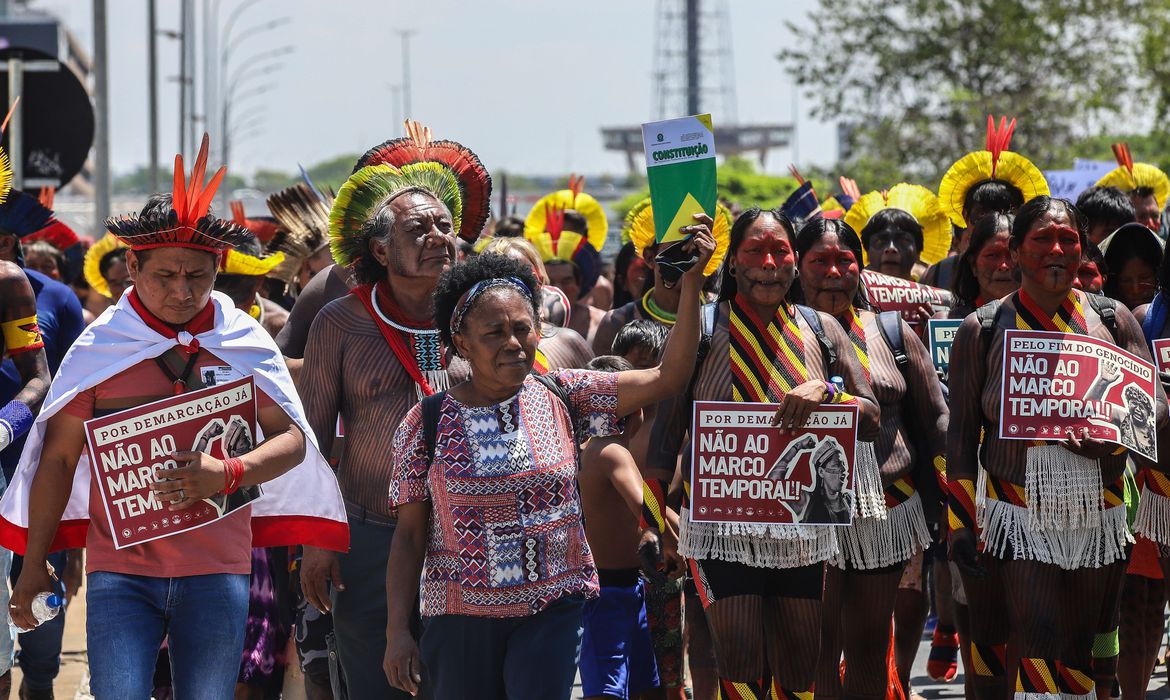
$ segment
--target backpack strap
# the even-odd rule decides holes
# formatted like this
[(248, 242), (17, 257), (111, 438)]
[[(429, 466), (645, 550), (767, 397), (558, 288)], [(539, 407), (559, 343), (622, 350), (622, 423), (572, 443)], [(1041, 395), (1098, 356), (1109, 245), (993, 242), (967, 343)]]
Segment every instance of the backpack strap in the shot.
[(813, 331), (821, 348), (827, 372), (837, 361), (837, 354), (833, 342), (826, 334), (819, 315), (816, 310), (804, 305), (799, 304), (795, 306)]
[(900, 372), (906, 376), (910, 360), (905, 348), (905, 342), (900, 314), (896, 310), (877, 313), (878, 327), (886, 343), (893, 355)]
[(422, 422), (424, 442), (427, 452), (427, 462), (429, 466), (433, 461), (435, 451), (437, 430), (442, 404), (447, 392), (441, 391), (425, 397), (421, 401)]
[(989, 351), (991, 342), (997, 323), (1002, 304), (1001, 300), (994, 300), (976, 309), (975, 313), (980, 325), (980, 343), (984, 357)]
[(1116, 314), (1116, 300), (1099, 294), (1086, 294), (1090, 304), (1110, 333), (1111, 337), (1116, 340), (1117, 331)]

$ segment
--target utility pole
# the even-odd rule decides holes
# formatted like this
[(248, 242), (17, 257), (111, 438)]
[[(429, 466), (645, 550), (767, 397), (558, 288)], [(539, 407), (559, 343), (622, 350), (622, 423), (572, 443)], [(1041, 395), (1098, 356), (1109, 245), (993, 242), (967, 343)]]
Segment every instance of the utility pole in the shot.
[(189, 39), (189, 34), (187, 6), (189, 0), (181, 0), (180, 9), (180, 59), (179, 84), (179, 114), (178, 153), (187, 153), (186, 144), (187, 92), (186, 88), (189, 68), (187, 61), (187, 53), (186, 46)]
[(402, 68), (403, 73), (402, 78), (402, 91), (403, 119), (410, 119), (414, 116), (412, 112), (411, 101), (410, 64), (410, 45), (409, 41), (411, 36), (417, 33), (415, 30), (395, 30), (400, 35), (402, 43), (402, 59), (403, 63)]
[(147, 0), (148, 10), (148, 66), (149, 138), (149, 162), (148, 167), (150, 192), (155, 193), (159, 191), (159, 134), (157, 68), (157, 0)]
[(691, 115), (700, 114), (700, 44), (699, 21), (699, 0), (686, 0), (686, 113)]
[(93, 0), (95, 116), (95, 188), (94, 231), (104, 230), (110, 207), (110, 170), (108, 65), (107, 56), (107, 0)]
[(194, 0), (184, 0), (184, 10), (186, 14), (186, 25), (190, 35), (185, 42), (186, 58), (186, 63), (188, 67), (188, 79), (184, 86), (187, 93), (187, 105), (189, 112), (187, 119), (187, 142), (192, 152), (198, 140), (196, 136), (196, 109), (195, 92), (196, 74), (195, 61), (198, 30), (195, 19), (195, 13)]
[(395, 133), (403, 126), (402, 105), (401, 99), (402, 91), (402, 85), (391, 84), (388, 86), (391, 93), (392, 101), (392, 106), (393, 122)]

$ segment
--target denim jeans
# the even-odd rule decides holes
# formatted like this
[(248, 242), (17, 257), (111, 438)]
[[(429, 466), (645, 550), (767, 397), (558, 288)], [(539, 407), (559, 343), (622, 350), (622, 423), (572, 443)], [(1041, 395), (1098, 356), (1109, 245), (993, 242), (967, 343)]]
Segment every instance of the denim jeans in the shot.
[[(29, 632), (23, 632), (18, 635), (20, 649), (16, 656), (16, 663), (20, 668), (23, 676), (22, 685), (32, 690), (52, 690), (54, 681), (60, 671), (63, 635), (67, 610), (63, 608), (55, 617)], [(60, 576), (65, 569), (67, 556), (63, 550), (48, 555), (48, 562)], [(23, 558), (14, 555), (9, 578), (14, 585), (22, 570)], [(64, 584), (58, 581), (54, 587), (54, 592), (61, 596), (65, 594)]]
[(148, 700), (151, 696), (155, 663), (164, 637), (168, 636), (175, 697), (184, 700), (220, 700), (233, 697), (241, 660), (248, 607), (249, 576), (245, 574), (218, 574), (167, 579), (96, 571), (88, 576), (87, 609), (87, 629), (91, 690), (96, 700)]

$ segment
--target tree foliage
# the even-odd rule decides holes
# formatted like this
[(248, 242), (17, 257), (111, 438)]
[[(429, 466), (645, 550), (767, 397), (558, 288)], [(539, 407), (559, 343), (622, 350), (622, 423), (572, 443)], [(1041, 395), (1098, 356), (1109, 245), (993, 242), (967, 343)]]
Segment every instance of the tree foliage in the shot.
[[(789, 21), (792, 34), (817, 38), (783, 50), (779, 57), (815, 104), (815, 115), (852, 125), (851, 155), (841, 165), (864, 189), (890, 185), (891, 175), (933, 184), (956, 158), (983, 145), (987, 114), (1014, 115), (1020, 119), (1012, 147), (1044, 167), (1057, 167), (1070, 159), (1077, 141), (1114, 123), (1118, 115), (1133, 115), (1136, 110), (1125, 102), (1144, 79), (1136, 68), (1136, 51), (1118, 37), (1139, 35), (1139, 23), (1147, 19), (1146, 9), (1128, 0), (855, 0), (846, 4), (821, 0), (811, 16), (812, 26)], [(1165, 60), (1166, 45), (1164, 33), (1148, 46), (1149, 61)]]

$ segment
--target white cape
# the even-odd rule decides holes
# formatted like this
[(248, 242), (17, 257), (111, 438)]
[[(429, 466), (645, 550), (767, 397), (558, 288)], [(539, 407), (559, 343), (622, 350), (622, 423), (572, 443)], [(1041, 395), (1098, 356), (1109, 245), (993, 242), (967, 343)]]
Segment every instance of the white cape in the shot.
[[(348, 525), (343, 501), (335, 475), (320, 452), (282, 356), (271, 337), (248, 314), (237, 309), (227, 296), (213, 291), (214, 328), (196, 336), (199, 344), (245, 376), (253, 375), (256, 387), (281, 407), (300, 428), (306, 439), (305, 459), (294, 468), (263, 485), (264, 495), (252, 504), (253, 547), (307, 544), (340, 551), (348, 550)], [(0, 545), (22, 554), (26, 546), (30, 488), (39, 463), (47, 421), (80, 393), (146, 360), (150, 360), (178, 344), (178, 340), (166, 338), (148, 326), (131, 306), (128, 292), (86, 328), (67, 353), (51, 385), (40, 413), (30, 431), (15, 474), (0, 502)], [(83, 547), (88, 526), (91, 470), (84, 451), (74, 477), (71, 493), (52, 549)]]

